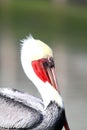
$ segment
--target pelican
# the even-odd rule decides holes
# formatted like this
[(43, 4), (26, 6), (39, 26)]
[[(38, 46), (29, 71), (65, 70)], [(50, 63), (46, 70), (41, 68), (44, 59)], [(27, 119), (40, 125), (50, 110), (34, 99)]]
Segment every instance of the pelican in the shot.
[(40, 99), (28, 94), (27, 92), (25, 93), (15, 89), (5, 88), (0, 88), (0, 130), (9, 129), (13, 129), (17, 130), (21, 129), (28, 130), (62, 130), (63, 127), (65, 127), (65, 130), (70, 130), (69, 127), (66, 117), (65, 112), (64, 104), (59, 90), (55, 72), (55, 65), (53, 57), (53, 53), (51, 48), (43, 42), (39, 40), (35, 39), (30, 35), (26, 39), (22, 40), (21, 55), (21, 61), (24, 71), (27, 76), (34, 84), (38, 90), (42, 98), (43, 99)]

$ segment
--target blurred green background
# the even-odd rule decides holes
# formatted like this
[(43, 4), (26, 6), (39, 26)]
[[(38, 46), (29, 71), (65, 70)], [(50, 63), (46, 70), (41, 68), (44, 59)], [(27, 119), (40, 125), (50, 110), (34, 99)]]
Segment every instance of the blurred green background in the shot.
[[(67, 116), (71, 129), (78, 130), (86, 129), (87, 127), (86, 119), (87, 115), (87, 100), (86, 102), (87, 96), (87, 0), (0, 0), (0, 87), (10, 87), (17, 88), (21, 90), (26, 91), (36, 96), (40, 96), (31, 82), (29, 82), (24, 73), (21, 66), (20, 59), (20, 40), (25, 38), (31, 33), (35, 39), (39, 39), (49, 44), (52, 48), (54, 52), (54, 56), (56, 64), (56, 68), (58, 80), (62, 95), (65, 103)], [(32, 87), (28, 87), (30, 84)]]

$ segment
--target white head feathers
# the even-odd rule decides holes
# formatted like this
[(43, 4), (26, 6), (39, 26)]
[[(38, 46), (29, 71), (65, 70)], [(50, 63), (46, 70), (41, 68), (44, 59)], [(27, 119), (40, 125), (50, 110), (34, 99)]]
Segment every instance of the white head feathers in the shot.
[(43, 58), (46, 58), (53, 55), (52, 52), (51, 48), (47, 45), (41, 41), (33, 38), (30, 34), (28, 38), (23, 40), (22, 43), (23, 43), (22, 46), (21, 52), (22, 58), (28, 60), (29, 59), (31, 61)]

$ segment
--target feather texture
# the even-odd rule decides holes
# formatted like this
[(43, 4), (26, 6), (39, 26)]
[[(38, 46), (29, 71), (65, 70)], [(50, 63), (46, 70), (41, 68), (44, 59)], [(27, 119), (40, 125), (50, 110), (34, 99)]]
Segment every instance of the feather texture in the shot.
[[(56, 125), (60, 126), (62, 129), (63, 124), (61, 126), (61, 122), (57, 124), (57, 120), (58, 121), (61, 119), (64, 123), (64, 110), (59, 108), (57, 104), (55, 102), (51, 102), (46, 110), (45, 110), (43, 106), (43, 102), (39, 99), (25, 93), (18, 91), (14, 89), (9, 89), (5, 88), (7, 89), (0, 89), (0, 124), (1, 130), (6, 129), (4, 128), (11, 129), (15, 129), (15, 130), (19, 129), (23, 129), (40, 130), (57, 130), (53, 128), (57, 126)], [(61, 113), (63, 118), (62, 120), (61, 117)], [(61, 130), (60, 128), (59, 130)], [(32, 105), (33, 104), (35, 105)]]

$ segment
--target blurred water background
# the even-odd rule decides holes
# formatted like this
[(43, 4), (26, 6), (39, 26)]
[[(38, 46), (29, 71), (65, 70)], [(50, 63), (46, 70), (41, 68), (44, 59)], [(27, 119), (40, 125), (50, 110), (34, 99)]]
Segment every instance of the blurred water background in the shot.
[(61, 92), (65, 104), (67, 116), (71, 129), (72, 130), (82, 130), (87, 129), (87, 92), (87, 1), (85, 0), (0, 0), (0, 87), (5, 87), (16, 88), (34, 95), (40, 97), (39, 93), (37, 91), (33, 85), (28, 79), (24, 73), (21, 65), (20, 58), (20, 40), (23, 39), (31, 33), (33, 37), (41, 40), (50, 45), (54, 52), (54, 57), (56, 64), (56, 69), (57, 77)]

